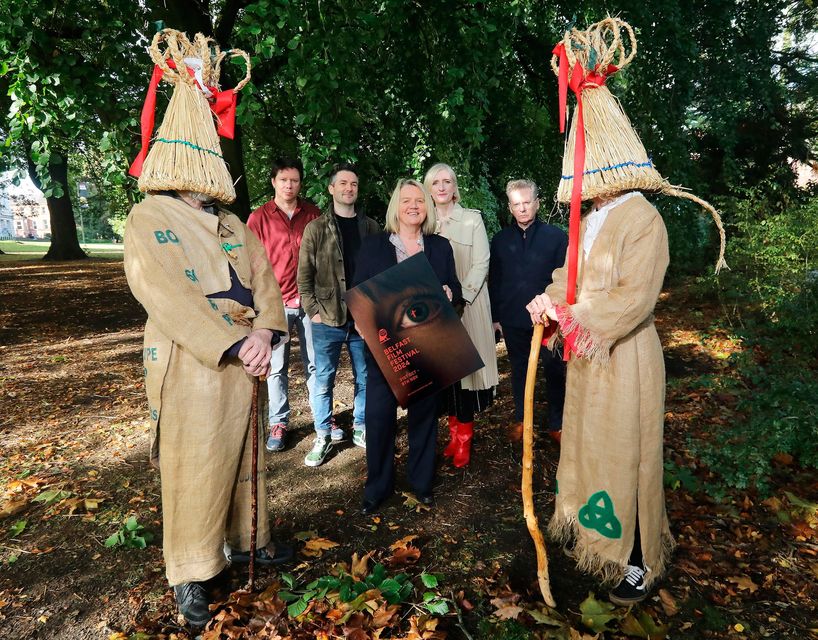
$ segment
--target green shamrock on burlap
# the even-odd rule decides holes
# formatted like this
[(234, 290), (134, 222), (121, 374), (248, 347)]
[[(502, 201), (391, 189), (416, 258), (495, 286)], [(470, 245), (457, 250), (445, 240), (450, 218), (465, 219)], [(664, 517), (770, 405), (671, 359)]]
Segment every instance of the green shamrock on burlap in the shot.
[(578, 521), (585, 527), (596, 531), (606, 538), (617, 539), (622, 536), (622, 526), (614, 512), (613, 503), (607, 491), (602, 490), (591, 495), (586, 504), (581, 507), (578, 513)]

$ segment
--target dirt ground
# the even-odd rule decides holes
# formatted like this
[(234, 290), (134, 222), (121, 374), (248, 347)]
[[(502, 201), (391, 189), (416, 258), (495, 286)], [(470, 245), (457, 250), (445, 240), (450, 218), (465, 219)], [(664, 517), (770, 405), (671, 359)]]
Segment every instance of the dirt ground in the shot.
[[(0, 264), (0, 484), (5, 492), (0, 499), (0, 638), (98, 639), (123, 631), (185, 635), (177, 625), (172, 595), (166, 585), (161, 550), (161, 511), (159, 477), (147, 462), (149, 439), (140, 357), (144, 310), (130, 297), (120, 261), (91, 260), (78, 263), (7, 262)], [(688, 454), (687, 437), (701, 427), (729, 416), (732, 399), (718, 397), (697, 382), (702, 375), (725, 366), (724, 354), (739, 347), (726, 336), (710, 330), (707, 318), (714, 309), (700, 309), (681, 286), (663, 295), (657, 314), (668, 365), (666, 459), (673, 475), (667, 489), (669, 517), (679, 546), (661, 590), (641, 608), (673, 638), (817, 638), (818, 520), (780, 518), (786, 490), (806, 501), (818, 502), (817, 479), (786, 460), (775, 488), (777, 504), (748, 493), (718, 504), (697, 488), (712, 477)], [(411, 534), (422, 553), (418, 567), (441, 576), (452, 594), (462, 591), (462, 624), (449, 614), (439, 626), (453, 637), (499, 637), (497, 594), (514, 594), (516, 604), (537, 602), (534, 548), (522, 517), (520, 456), (504, 435), (512, 411), (507, 358), (499, 345), (501, 380), (497, 402), (478, 418), (471, 466), (459, 471), (440, 461), (433, 510), (417, 512), (396, 496), (377, 519), (358, 515), (365, 470), (364, 452), (346, 442), (318, 469), (302, 464), (313, 438), (303, 374), (296, 356), (291, 377), (292, 427), (286, 451), (267, 455), (268, 499), (277, 538), (297, 544), (310, 534), (339, 543), (318, 558), (304, 558), (292, 572), (300, 576), (323, 576), (331, 565), (371, 551), (386, 553), (393, 542)], [(602, 599), (606, 594), (592, 578), (580, 574), (556, 546), (549, 544), (550, 575), (559, 610), (580, 628), (580, 605), (592, 590)], [(536, 501), (542, 526), (553, 509), (553, 479), (559, 452), (557, 446), (542, 436), (536, 441)], [(131, 515), (156, 537), (145, 549), (105, 548), (104, 543)], [(351, 425), (352, 384), (345, 360), (336, 385), (336, 417), (343, 426)], [(224, 579), (224, 593), (241, 585), (247, 576), (232, 568)], [(398, 483), (404, 483), (405, 438), (401, 436)], [(259, 584), (267, 585), (276, 575), (264, 571)], [(522, 616), (520, 629), (532, 628), (531, 619)], [(544, 401), (539, 398), (536, 415), (545, 416)], [(619, 630), (603, 637), (624, 637)]]

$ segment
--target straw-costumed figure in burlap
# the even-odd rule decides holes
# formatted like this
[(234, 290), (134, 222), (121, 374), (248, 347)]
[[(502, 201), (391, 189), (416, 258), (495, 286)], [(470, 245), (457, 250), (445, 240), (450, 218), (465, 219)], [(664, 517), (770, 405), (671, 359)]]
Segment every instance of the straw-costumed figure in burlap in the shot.
[[(198, 33), (192, 42), (181, 32), (166, 28), (154, 36), (150, 49), (150, 54), (162, 79), (173, 85), (173, 93), (163, 120), (141, 167), (141, 174), (130, 172), (139, 177), (138, 186), (142, 192), (154, 192), (166, 190), (189, 191), (207, 195), (223, 203), (232, 203), (236, 196), (232, 179), (222, 156), (214, 118), (233, 118), (235, 113), (229, 113), (229, 105), (235, 106), (235, 94), (245, 86), (250, 78), (250, 58), (241, 49), (223, 53), (214, 41)], [(233, 89), (221, 92), (217, 89), (222, 63), (226, 57), (244, 57), (247, 67), (246, 77)], [(223, 132), (226, 123), (219, 122), (221, 134), (232, 138), (232, 119), (227, 133)], [(143, 135), (146, 124), (143, 110)], [(149, 124), (152, 130), (152, 110)]]
[[(652, 319), (669, 260), (666, 231), (661, 216), (639, 192), (654, 192), (692, 199), (710, 211), (722, 237), (717, 270), (724, 266), (724, 233), (718, 213), (707, 203), (669, 184), (657, 171), (616, 98), (608, 90), (605, 80), (632, 61), (637, 51), (634, 30), (622, 20), (610, 17), (583, 30), (572, 29), (554, 49), (553, 68), (559, 79), (560, 125), (564, 128), (568, 89), (576, 95), (577, 103), (567, 140), (557, 200), (570, 203), (569, 246), (565, 266), (553, 272), (553, 283), (527, 306), (534, 322), (539, 323), (548, 315), (552, 348), (560, 337), (569, 363), (554, 516), (548, 526), (552, 536), (566, 544), (580, 569), (592, 572), (615, 588), (609, 594), (613, 603), (628, 604), (642, 600), (665, 571), (673, 545), (664, 505), (662, 456), (665, 378), (662, 348)], [(594, 208), (582, 221), (580, 211), (582, 200), (593, 200)]]
[[(565, 100), (568, 87), (574, 91), (578, 102), (565, 145), (561, 180), (558, 187), (557, 201), (570, 204), (575, 187), (574, 179), (581, 160), (581, 200), (603, 199), (632, 189), (689, 199), (709, 211), (718, 229), (720, 240), (720, 250), (715, 270), (717, 274), (725, 265), (725, 233), (720, 216), (711, 204), (677, 186), (673, 186), (658, 172), (619, 102), (606, 85), (607, 78), (630, 64), (636, 55), (637, 44), (633, 28), (621, 19), (610, 17), (582, 31), (575, 29), (565, 33), (563, 40), (555, 49), (551, 61), (552, 69), (560, 80), (560, 130), (565, 124)], [(582, 158), (578, 157), (577, 132), (581, 112), (584, 123), (584, 134), (581, 138)]]
[[(165, 30), (155, 36), (151, 50), (155, 66), (142, 115), (143, 149), (131, 168), (147, 196), (133, 208), (126, 221), (124, 267), (131, 291), (147, 312), (143, 356), (145, 384), (153, 437), (150, 460), (160, 469), (163, 519), (163, 552), (168, 583), (172, 586), (180, 612), (193, 627), (203, 627), (210, 619), (208, 581), (222, 571), (228, 563), (257, 561), (268, 565), (288, 559), (293, 550), (272, 542), (264, 489), (256, 495), (265, 478), (263, 452), (258, 451), (258, 433), (268, 412), (258, 410), (258, 379), (269, 372), (272, 349), (288, 331), (281, 292), (261, 242), (238, 217), (207, 201), (231, 202), (236, 195), (220, 151), (216, 120), (221, 134), (231, 136), (236, 102), (236, 90), (218, 91), (220, 63), (229, 55), (247, 56), (243, 52), (222, 53), (213, 42), (198, 33), (192, 43), (179, 31)], [(157, 85), (163, 77), (175, 86), (169, 107), (149, 152)]]

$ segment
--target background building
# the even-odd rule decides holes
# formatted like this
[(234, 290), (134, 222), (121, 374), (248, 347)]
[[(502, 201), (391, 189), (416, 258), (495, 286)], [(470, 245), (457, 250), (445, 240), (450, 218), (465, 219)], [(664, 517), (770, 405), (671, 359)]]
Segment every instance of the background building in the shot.
[(50, 218), (45, 198), (34, 199), (29, 196), (12, 196), (10, 207), (13, 214), (14, 224), (14, 237), (20, 239), (50, 239), (51, 235)]
[(0, 239), (12, 239), (15, 235), (14, 215), (11, 209), (8, 193), (0, 192)]

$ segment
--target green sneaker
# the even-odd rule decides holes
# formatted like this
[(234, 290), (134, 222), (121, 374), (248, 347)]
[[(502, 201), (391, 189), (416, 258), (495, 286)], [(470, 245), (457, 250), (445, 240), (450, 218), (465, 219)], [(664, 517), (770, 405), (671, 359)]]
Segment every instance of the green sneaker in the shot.
[(322, 464), (332, 448), (332, 443), (329, 436), (316, 436), (313, 447), (304, 460), (305, 465), (311, 467), (316, 467)]
[(353, 435), (352, 440), (354, 445), (366, 449), (366, 430), (365, 425), (355, 424), (353, 427)]

